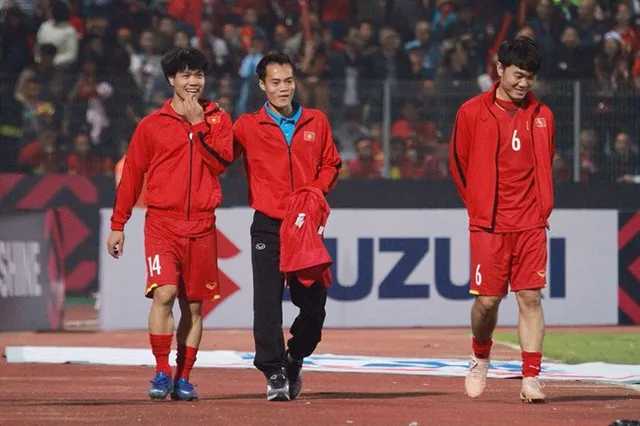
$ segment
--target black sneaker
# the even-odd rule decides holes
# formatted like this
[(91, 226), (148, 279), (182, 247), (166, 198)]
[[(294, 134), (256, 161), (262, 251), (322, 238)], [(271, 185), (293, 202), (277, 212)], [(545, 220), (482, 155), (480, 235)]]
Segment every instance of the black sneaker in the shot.
[(286, 376), (283, 371), (275, 372), (267, 377), (267, 401), (290, 401), (290, 389), (289, 382)]
[(285, 370), (287, 378), (289, 382), (289, 395), (291, 400), (296, 399), (301, 392), (302, 388), (302, 372), (303, 360), (298, 360), (294, 358), (288, 353), (287, 353)]

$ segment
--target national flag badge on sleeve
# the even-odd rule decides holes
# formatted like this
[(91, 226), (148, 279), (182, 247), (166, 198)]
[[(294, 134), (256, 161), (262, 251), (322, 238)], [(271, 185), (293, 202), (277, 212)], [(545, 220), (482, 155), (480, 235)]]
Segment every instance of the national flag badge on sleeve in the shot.
[(212, 116), (210, 119), (210, 123), (213, 124), (218, 124), (220, 121), (220, 117), (216, 115), (217, 116)]
[(308, 131), (304, 131), (304, 135), (303, 133), (304, 140), (309, 141), (314, 141), (315, 139), (315, 132)]
[(546, 123), (546, 119), (544, 117), (540, 117), (535, 119), (535, 123), (536, 127), (541, 128), (545, 128), (547, 127)]

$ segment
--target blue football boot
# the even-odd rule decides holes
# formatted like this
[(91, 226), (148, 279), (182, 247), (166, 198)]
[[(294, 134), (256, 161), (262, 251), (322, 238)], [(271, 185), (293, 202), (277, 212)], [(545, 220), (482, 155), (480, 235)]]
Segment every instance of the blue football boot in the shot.
[(199, 399), (198, 395), (193, 386), (186, 378), (181, 377), (174, 382), (173, 390), (171, 396), (173, 400), (186, 401), (195, 401)]
[(154, 378), (151, 382), (152, 385), (148, 392), (149, 397), (153, 400), (162, 400), (166, 398), (173, 390), (173, 381), (170, 375), (168, 375), (164, 372), (158, 372)]

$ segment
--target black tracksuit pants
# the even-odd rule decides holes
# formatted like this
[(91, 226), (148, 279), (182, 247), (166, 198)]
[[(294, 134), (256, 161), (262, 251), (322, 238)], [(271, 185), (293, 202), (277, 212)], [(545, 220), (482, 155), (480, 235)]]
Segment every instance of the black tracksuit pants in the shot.
[[(284, 274), (280, 272), (279, 264), (280, 256), (280, 232), (281, 220), (271, 218), (256, 211), (251, 228), (253, 287), (254, 292), (253, 301), (254, 319), (253, 324), (255, 351), (254, 365), (268, 377), (285, 365), (285, 350), (284, 346), (282, 300), (284, 285)], [(289, 283), (291, 300), (300, 310), (290, 329), (292, 337), (287, 341), (288, 350), (293, 358), (300, 359), (311, 355), (319, 343), (326, 314), (325, 309), (327, 294), (325, 286), (318, 281), (310, 287), (306, 287), (293, 278)]]

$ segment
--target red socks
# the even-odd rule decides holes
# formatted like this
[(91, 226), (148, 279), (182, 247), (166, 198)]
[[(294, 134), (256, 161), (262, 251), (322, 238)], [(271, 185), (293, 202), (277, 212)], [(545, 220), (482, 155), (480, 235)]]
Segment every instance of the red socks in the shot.
[[(531, 352), (521, 351), (522, 363), (522, 377), (536, 377), (539, 375), (541, 368), (542, 352)], [(481, 359), (485, 359), (489, 358), (492, 344), (492, 339), (490, 338), (485, 341), (479, 341), (474, 337), (472, 340), (473, 351), (476, 358)]]
[[(172, 334), (166, 335), (161, 335), (149, 334), (152, 352), (156, 360), (156, 372), (163, 372), (171, 377), (171, 368), (169, 364), (169, 358), (173, 336)], [(197, 357), (198, 348), (191, 347), (186, 345), (178, 344), (177, 349), (176, 361), (177, 367), (175, 377), (176, 380), (181, 377), (188, 379), (195, 363)]]
[(156, 359), (156, 372), (165, 372), (169, 377), (171, 374), (171, 368), (169, 364), (169, 355), (171, 350), (171, 346), (173, 338), (173, 334), (163, 335), (149, 334), (149, 336), (152, 352)]
[(475, 357), (479, 359), (485, 359), (489, 358), (492, 344), (492, 338), (487, 339), (489, 340), (483, 341), (478, 340), (473, 336), (472, 342), (472, 346)]
[(522, 363), (522, 373), (523, 377), (536, 377), (539, 375), (541, 368), (542, 352), (529, 352), (521, 351)]
[(177, 366), (175, 377), (176, 380), (182, 377), (188, 380), (192, 369), (195, 363), (197, 356), (198, 348), (196, 348), (180, 344), (178, 343), (176, 360)]

